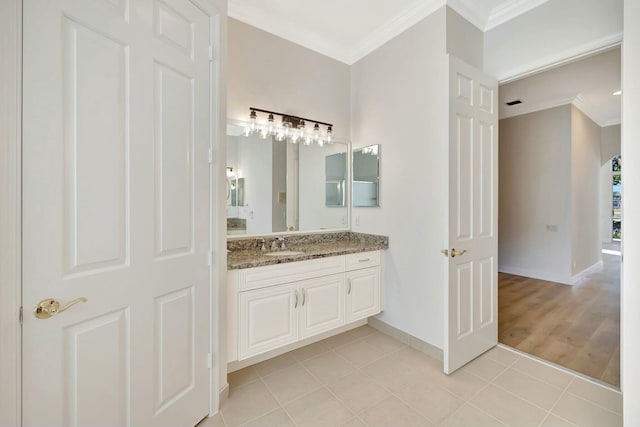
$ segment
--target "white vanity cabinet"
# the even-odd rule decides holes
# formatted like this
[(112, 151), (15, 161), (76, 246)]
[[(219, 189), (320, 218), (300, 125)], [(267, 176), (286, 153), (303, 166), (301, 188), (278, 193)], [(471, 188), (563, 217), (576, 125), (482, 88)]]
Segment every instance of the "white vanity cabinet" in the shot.
[(230, 270), (228, 276), (228, 324), (228, 362), (241, 361), (312, 337), (379, 313), (380, 309), (381, 280), (380, 275), (380, 250), (361, 253), (337, 256), (237, 270)]

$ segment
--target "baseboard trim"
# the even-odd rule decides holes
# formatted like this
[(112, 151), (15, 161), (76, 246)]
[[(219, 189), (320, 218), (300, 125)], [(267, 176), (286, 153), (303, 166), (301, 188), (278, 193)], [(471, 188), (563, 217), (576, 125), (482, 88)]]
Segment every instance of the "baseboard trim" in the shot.
[(369, 326), (411, 347), (420, 352), (441, 362), (443, 362), (444, 358), (443, 350), (431, 344), (421, 340), (377, 318), (371, 317), (368, 321)]
[(223, 405), (228, 400), (229, 396), (229, 386), (228, 382), (225, 382), (224, 386), (220, 388), (219, 393), (219, 407), (221, 408)]
[(588, 267), (572, 277), (571, 279), (572, 283), (571, 282), (572, 285), (577, 283), (584, 278), (589, 275), (600, 271), (603, 269), (603, 261), (601, 260)]
[(499, 272), (542, 280), (553, 282), (566, 285), (574, 285), (573, 277), (569, 276), (558, 275), (542, 271), (532, 270), (509, 266), (499, 265), (498, 270)]

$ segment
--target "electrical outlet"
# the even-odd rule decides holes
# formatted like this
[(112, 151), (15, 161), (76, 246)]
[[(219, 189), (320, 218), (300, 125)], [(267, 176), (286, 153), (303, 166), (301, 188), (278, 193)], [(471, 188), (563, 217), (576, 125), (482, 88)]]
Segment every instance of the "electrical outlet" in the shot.
[(361, 222), (360, 221), (360, 217), (359, 215), (355, 217), (355, 224), (356, 226), (360, 226)]

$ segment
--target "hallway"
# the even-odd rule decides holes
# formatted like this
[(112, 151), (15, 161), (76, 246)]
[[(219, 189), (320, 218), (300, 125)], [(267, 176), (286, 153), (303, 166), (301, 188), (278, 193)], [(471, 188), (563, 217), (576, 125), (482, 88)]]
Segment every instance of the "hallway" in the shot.
[(524, 352), (584, 374), (619, 388), (620, 384), (620, 256), (611, 254), (611, 250), (620, 250), (610, 244), (603, 253), (603, 269), (584, 278), (576, 284), (571, 286), (499, 272), (499, 342)]

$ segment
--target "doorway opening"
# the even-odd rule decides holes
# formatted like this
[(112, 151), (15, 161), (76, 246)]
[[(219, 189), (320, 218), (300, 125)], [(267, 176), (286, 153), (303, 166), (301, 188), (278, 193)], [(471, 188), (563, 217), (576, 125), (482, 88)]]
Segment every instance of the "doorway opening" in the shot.
[[(616, 48), (500, 86), (500, 140), (499, 287), (499, 342), (553, 363), (573, 370), (615, 387), (620, 386), (620, 258), (619, 254), (621, 222), (620, 97), (613, 93), (620, 90), (620, 48)], [(509, 107), (508, 102), (517, 98), (522, 102)]]

